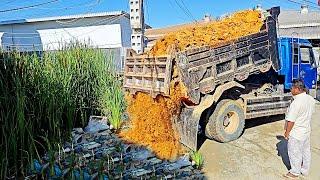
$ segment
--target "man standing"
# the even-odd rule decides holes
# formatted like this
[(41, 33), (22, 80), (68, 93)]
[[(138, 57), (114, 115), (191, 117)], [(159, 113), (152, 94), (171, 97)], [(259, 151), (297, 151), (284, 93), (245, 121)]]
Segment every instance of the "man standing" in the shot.
[(294, 80), (292, 84), (291, 92), (294, 99), (291, 104), (288, 111), (286, 118), (285, 137), (288, 141), (288, 154), (290, 162), (291, 168), (285, 177), (290, 178), (296, 178), (301, 174), (305, 176), (308, 174), (310, 168), (311, 158), (310, 140), (311, 126), (311, 120), (315, 107), (315, 100), (310, 95), (306, 94), (306, 89), (304, 84), (302, 80)]

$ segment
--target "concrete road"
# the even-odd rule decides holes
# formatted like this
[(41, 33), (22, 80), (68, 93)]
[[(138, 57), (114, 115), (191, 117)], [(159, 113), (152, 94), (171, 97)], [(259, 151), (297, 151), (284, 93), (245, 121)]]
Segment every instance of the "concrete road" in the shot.
[[(205, 159), (204, 170), (207, 178), (210, 179), (224, 180), (241, 179), (248, 180), (255, 179), (266, 179), (270, 180), (279, 179), (286, 179), (281, 176), (286, 173), (289, 162), (286, 151), (286, 142), (282, 137), (284, 132), (283, 128), (284, 124), (283, 120), (284, 116), (279, 116), (267, 119), (263, 118), (246, 121), (246, 128), (244, 133), (238, 140), (228, 143), (223, 144), (210, 140), (206, 140), (201, 146), (200, 151), (203, 155)], [(310, 173), (308, 177), (301, 177), (300, 179), (320, 180), (320, 103), (318, 102), (316, 107), (316, 111), (313, 116), (312, 127), (311, 141), (312, 161)]]

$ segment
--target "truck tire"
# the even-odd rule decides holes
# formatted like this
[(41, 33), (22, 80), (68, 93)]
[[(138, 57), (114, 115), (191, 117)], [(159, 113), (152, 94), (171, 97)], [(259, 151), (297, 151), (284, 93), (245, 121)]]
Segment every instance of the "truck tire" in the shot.
[(213, 139), (220, 142), (229, 142), (238, 139), (242, 133), (244, 128), (245, 122), (245, 116), (244, 111), (240, 104), (237, 102), (233, 100), (226, 99), (219, 102), (216, 106), (214, 111), (211, 116), (210, 116), (207, 124), (205, 129), (205, 133), (208, 138)]

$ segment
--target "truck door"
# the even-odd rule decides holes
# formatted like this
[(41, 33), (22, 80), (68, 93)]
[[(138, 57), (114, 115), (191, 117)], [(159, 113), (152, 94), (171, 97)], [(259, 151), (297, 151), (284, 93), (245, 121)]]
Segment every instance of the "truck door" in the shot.
[(301, 62), (299, 67), (300, 69), (300, 79), (301, 77), (304, 81), (307, 87), (310, 89), (314, 88), (317, 78), (317, 71), (315, 63), (315, 60), (312, 48), (313, 47), (300, 45), (300, 58), (299, 58)]

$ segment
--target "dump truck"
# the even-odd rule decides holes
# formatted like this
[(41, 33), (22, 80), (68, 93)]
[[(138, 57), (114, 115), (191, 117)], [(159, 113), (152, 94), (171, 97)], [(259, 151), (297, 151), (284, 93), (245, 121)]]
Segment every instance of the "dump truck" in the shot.
[(138, 55), (130, 50), (125, 61), (124, 78), (124, 88), (132, 94), (139, 92), (149, 93), (153, 98), (158, 95), (169, 96), (170, 92), (170, 82), (176, 78), (174, 71), (178, 71), (179, 77), (178, 81), (182, 82), (187, 88), (188, 100), (184, 102), (179, 117), (174, 119), (173, 123), (180, 136), (180, 142), (193, 150), (198, 149), (198, 135), (202, 132), (209, 138), (221, 142), (229, 142), (240, 137), (244, 129), (246, 119), (256, 120), (260, 117), (283, 114), (286, 112), (292, 98), (290, 91), (292, 79), (303, 78), (309, 90), (315, 88), (317, 73), (311, 44), (307, 40), (289, 37), (283, 38), (277, 38), (277, 21), (280, 11), (280, 7), (274, 7), (266, 11), (263, 25), (260, 32), (243, 37), (231, 42), (227, 42), (216, 47), (205, 46), (192, 48), (164, 56), (153, 57), (149, 55)]

